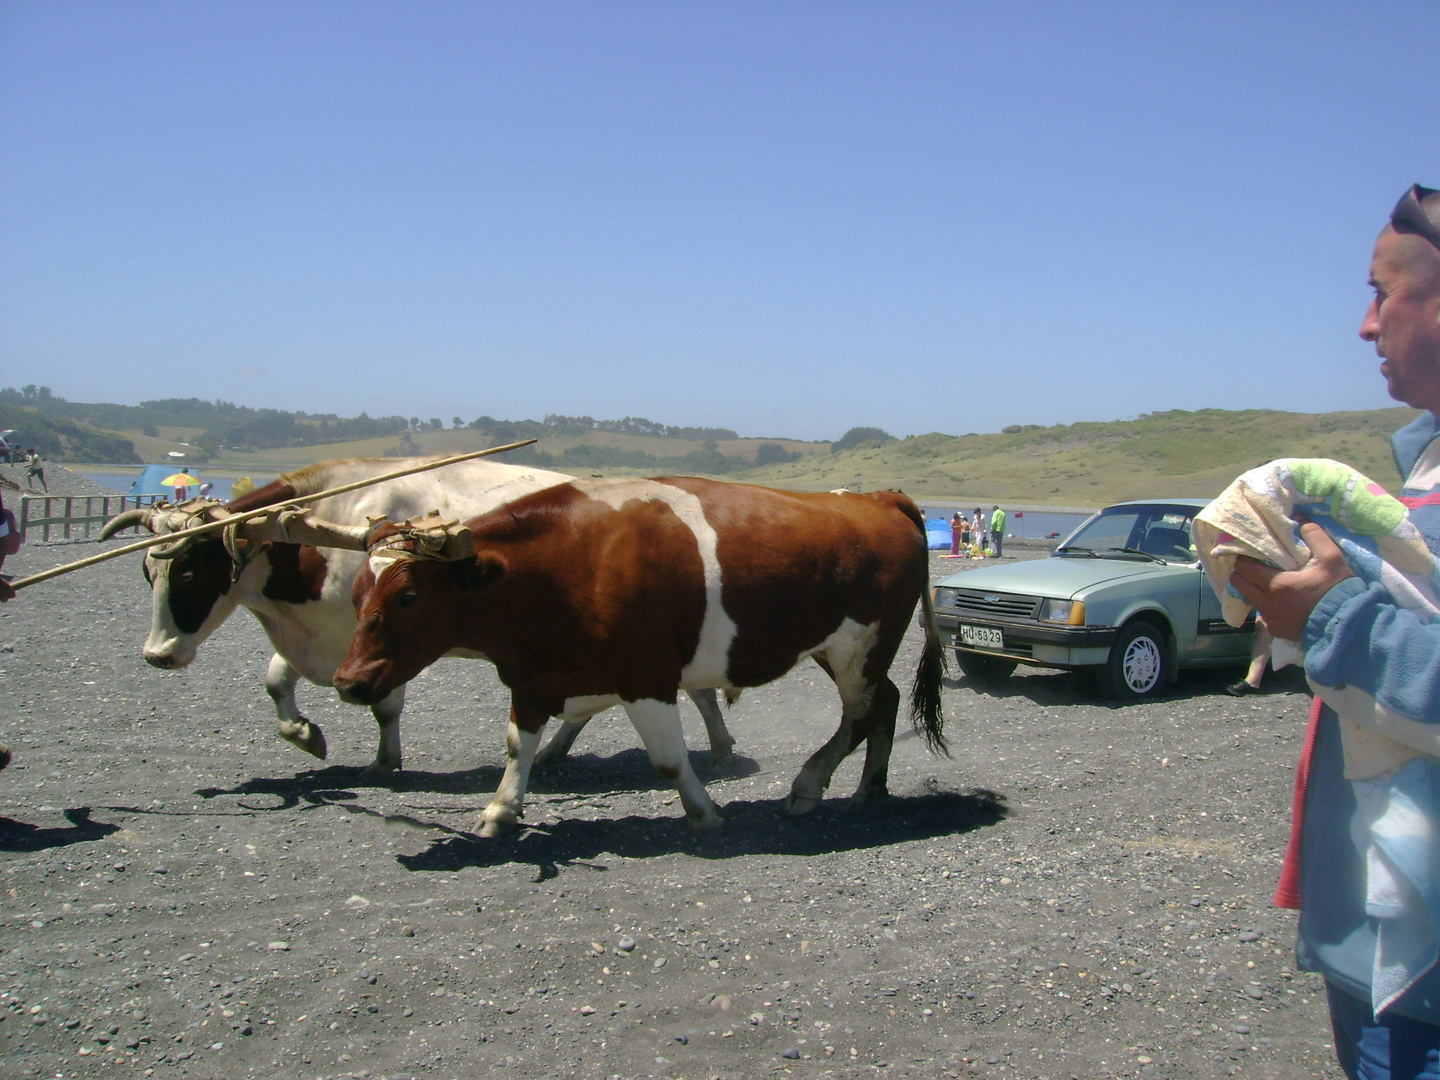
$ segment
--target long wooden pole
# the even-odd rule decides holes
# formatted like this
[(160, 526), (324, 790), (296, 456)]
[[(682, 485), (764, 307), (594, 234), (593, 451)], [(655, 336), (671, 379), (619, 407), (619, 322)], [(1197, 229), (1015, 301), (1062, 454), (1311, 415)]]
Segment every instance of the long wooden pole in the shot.
[(281, 507), (312, 502), (391, 480), (441, 468), (461, 462), (513, 450), (539, 441), (534, 438), (455, 456), (335, 487), (314, 494), (297, 497), (284, 502), (232, 515), (220, 520), (172, 533), (163, 534), (47, 570), (11, 583), (11, 587), (16, 590), (133, 552), (222, 529), (230, 525), (272, 513)]

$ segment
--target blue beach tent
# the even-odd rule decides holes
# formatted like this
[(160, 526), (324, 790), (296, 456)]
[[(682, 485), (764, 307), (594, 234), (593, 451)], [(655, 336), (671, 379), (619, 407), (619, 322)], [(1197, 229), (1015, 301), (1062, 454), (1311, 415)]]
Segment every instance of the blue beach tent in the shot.
[(172, 462), (168, 464), (146, 464), (140, 475), (125, 494), (133, 496), (138, 495), (163, 496), (168, 499), (173, 498), (175, 489), (161, 483), (163, 479), (179, 472), (188, 472), (193, 476), (199, 476), (194, 470)]

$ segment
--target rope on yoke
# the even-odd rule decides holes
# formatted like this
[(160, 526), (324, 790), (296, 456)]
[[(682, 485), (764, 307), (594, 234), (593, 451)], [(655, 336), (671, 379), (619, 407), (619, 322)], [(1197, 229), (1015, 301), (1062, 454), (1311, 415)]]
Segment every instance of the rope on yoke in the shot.
[[(474, 556), (473, 535), (455, 519), (445, 519), (437, 508), (422, 518), (413, 518), (401, 523), (392, 523), (383, 518), (372, 522), (371, 532), (367, 537), (367, 547), (371, 556), (401, 559), (444, 561), (456, 561)], [(390, 526), (397, 531), (386, 534), (384, 528)]]

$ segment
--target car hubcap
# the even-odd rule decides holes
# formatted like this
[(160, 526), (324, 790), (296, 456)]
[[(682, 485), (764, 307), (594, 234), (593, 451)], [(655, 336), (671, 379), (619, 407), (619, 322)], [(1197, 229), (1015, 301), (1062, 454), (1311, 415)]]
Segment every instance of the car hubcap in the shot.
[(1158, 644), (1148, 637), (1140, 637), (1131, 642), (1126, 649), (1123, 664), (1123, 671), (1126, 684), (1131, 691), (1138, 694), (1146, 693), (1154, 687), (1160, 674), (1161, 659)]

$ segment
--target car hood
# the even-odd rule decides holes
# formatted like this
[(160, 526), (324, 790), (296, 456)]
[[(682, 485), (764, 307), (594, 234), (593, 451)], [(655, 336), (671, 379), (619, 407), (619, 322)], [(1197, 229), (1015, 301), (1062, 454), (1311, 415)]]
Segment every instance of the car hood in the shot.
[(1068, 598), (1109, 582), (1129, 578), (1181, 572), (1194, 573), (1194, 564), (1179, 562), (1164, 565), (1146, 560), (1125, 560), (1119, 559), (1051, 556), (1045, 559), (982, 568), (949, 576), (938, 582), (938, 586)]

